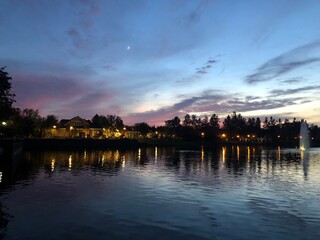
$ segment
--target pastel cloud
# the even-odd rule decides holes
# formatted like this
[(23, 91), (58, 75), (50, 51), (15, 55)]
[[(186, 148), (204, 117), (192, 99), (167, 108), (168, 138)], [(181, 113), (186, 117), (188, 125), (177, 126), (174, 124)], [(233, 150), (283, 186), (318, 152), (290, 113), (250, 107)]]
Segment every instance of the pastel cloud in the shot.
[(285, 90), (281, 89), (273, 90), (269, 92), (271, 92), (271, 96), (269, 97), (281, 96), (290, 95), (298, 93), (305, 93), (311, 91), (315, 91), (320, 92), (320, 85), (312, 85), (310, 86), (306, 86), (298, 88), (286, 89)]
[(277, 77), (281, 76), (294, 70), (303, 67), (305, 67), (314, 63), (320, 62), (320, 41), (316, 41), (296, 48), (282, 54), (276, 57), (269, 60), (259, 67), (254, 73), (249, 75), (245, 78), (245, 82), (251, 84), (267, 81), (273, 80)]
[(99, 90), (95, 89), (92, 84), (90, 84), (75, 78), (54, 76), (38, 75), (34, 74), (24, 75), (19, 73), (14, 75), (13, 90), (16, 94), (17, 106), (21, 108), (32, 108), (41, 110), (46, 109), (45, 111), (41, 111), (41, 113), (48, 114), (54, 114), (60, 116), (69, 116), (82, 114), (89, 115), (83, 117), (89, 117), (95, 111), (92, 109), (104, 109), (99, 105), (109, 103), (115, 94), (107, 91), (102, 88)]
[(194, 112), (200, 115), (206, 115), (214, 113), (225, 115), (233, 112), (234, 111), (243, 112), (259, 110), (270, 110), (296, 104), (302, 98), (273, 99), (274, 98), (264, 99), (256, 96), (234, 97), (227, 94), (219, 94), (218, 91), (205, 91), (198, 96), (187, 97), (176, 103), (170, 106), (163, 107), (159, 109), (138, 113), (132, 113), (125, 118), (129, 122), (136, 122), (144, 120), (145, 121), (157, 125), (163, 125), (165, 120), (173, 118), (175, 116), (183, 117), (185, 114)]
[(208, 61), (201, 66), (195, 69), (195, 71), (192, 76), (185, 78), (184, 78), (181, 80), (177, 80), (176, 83), (182, 83), (191, 82), (197, 79), (201, 78), (201, 76), (202, 76), (209, 73), (209, 72), (212, 67), (212, 65), (216, 63), (218, 61), (210, 58)]

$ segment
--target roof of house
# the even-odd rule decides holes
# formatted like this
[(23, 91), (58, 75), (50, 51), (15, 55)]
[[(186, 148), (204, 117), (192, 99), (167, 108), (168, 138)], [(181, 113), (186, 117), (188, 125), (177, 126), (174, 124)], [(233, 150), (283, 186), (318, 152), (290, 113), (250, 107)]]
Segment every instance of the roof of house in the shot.
[(63, 127), (73, 127), (78, 128), (89, 127), (90, 125), (90, 121), (84, 119), (78, 116), (75, 117), (71, 119), (62, 119), (60, 122), (60, 126)]

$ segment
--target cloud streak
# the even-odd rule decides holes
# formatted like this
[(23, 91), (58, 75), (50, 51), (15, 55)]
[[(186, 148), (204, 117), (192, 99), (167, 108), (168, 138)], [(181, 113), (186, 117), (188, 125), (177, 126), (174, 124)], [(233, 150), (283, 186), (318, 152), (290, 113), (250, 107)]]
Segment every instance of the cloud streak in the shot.
[(176, 81), (176, 83), (182, 83), (191, 82), (197, 79), (198, 79), (204, 75), (209, 73), (209, 71), (212, 67), (217, 61), (218, 60), (210, 59), (202, 66), (197, 68), (196, 67), (194, 74), (190, 77), (185, 78), (181, 80)]
[(252, 84), (272, 80), (280, 76), (290, 72), (296, 69), (307, 66), (320, 61), (320, 41), (316, 41), (296, 48), (280, 55), (268, 61), (261, 66), (252, 74), (248, 75), (245, 79), (245, 83)]
[(308, 92), (306, 91), (311, 91), (320, 90), (320, 85), (315, 85), (317, 86), (307, 86), (298, 88), (282, 90), (273, 90), (270, 92), (271, 94), (270, 98), (271, 97), (285, 96), (294, 94), (299, 93)]
[(295, 98), (277, 99), (273, 98), (263, 99), (255, 96), (233, 97), (227, 94), (220, 94), (216, 91), (205, 91), (198, 96), (186, 97), (175, 104), (158, 109), (140, 113), (133, 113), (125, 117), (126, 121), (133, 123), (138, 122), (142, 119), (155, 125), (159, 125), (163, 124), (165, 120), (173, 118), (175, 116), (184, 117), (185, 114), (193, 112), (202, 115), (206, 115), (214, 113), (225, 115), (234, 111), (241, 112), (245, 112), (259, 110), (270, 110), (288, 106), (294, 105), (303, 98)]

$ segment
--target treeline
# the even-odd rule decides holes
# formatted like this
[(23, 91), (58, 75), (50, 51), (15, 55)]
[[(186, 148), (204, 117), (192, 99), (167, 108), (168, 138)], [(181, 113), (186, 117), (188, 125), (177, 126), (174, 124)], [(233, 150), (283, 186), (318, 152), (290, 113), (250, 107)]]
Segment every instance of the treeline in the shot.
[[(141, 122), (130, 125), (125, 125), (121, 117), (114, 115), (94, 115), (92, 119), (88, 120), (89, 126), (95, 128), (104, 128), (111, 131), (123, 132), (124, 130), (137, 132), (140, 138), (170, 138), (181, 139), (189, 141), (199, 141), (197, 140), (236, 142), (241, 141), (260, 142), (262, 141), (277, 144), (288, 144), (293, 145), (299, 140), (300, 126), (304, 119), (298, 120), (295, 118), (291, 121), (287, 119), (276, 119), (272, 117), (267, 117), (262, 120), (259, 118), (245, 118), (239, 113), (233, 112), (220, 122), (219, 115), (215, 114), (200, 117), (195, 115), (186, 114), (182, 120), (177, 116), (171, 119), (165, 121), (163, 126), (151, 126), (145, 122)], [(15, 95), (11, 91), (11, 78), (5, 70), (5, 68), (0, 68), (0, 137), (42, 137), (44, 130), (54, 126), (59, 127), (60, 120), (54, 115), (49, 115), (45, 117), (40, 116), (38, 110), (30, 109), (29, 108), (21, 110), (12, 106), (15, 101), (14, 99)], [(311, 124), (309, 127), (310, 136), (312, 141), (315, 145), (320, 145), (320, 130), (318, 126)]]
[[(300, 129), (301, 123), (306, 121), (303, 119), (297, 120), (297, 118), (293, 118), (293, 120), (285, 119), (276, 119), (272, 117), (265, 117), (263, 121), (259, 118), (245, 118), (239, 113), (234, 112), (221, 121), (219, 120), (218, 114), (213, 114), (210, 118), (207, 116), (200, 118), (195, 115), (186, 114), (182, 122), (178, 117), (165, 121), (165, 131), (169, 136), (173, 136), (187, 140), (200, 139), (204, 139), (210, 141), (220, 140), (228, 142), (237, 142), (241, 141), (252, 142), (261, 142), (286, 145), (290, 146), (295, 145), (299, 142), (300, 134)], [(310, 139), (313, 145), (320, 145), (320, 128), (316, 125), (312, 124), (308, 126), (310, 135)]]

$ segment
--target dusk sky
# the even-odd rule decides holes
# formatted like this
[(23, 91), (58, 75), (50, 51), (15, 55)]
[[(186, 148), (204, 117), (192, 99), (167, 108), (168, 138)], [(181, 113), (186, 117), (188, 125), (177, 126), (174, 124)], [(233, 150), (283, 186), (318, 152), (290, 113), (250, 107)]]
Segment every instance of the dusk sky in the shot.
[(190, 0), (103, 0), (99, 1), (79, 0), (24, 0), (0, 0), (0, 66), (7, 66), (6, 70), (12, 78), (13, 91), (16, 95), (15, 107), (38, 109), (42, 117), (54, 113), (59, 119), (77, 116), (90, 119), (96, 114), (103, 115), (113, 114), (121, 117), (126, 125), (144, 121), (152, 125), (163, 125), (165, 120), (178, 116), (182, 119), (187, 113), (202, 116), (217, 113), (221, 119), (235, 111), (240, 113), (245, 117), (263, 117), (307, 119), (309, 123), (320, 124), (320, 1), (270, 0), (253, 0), (249, 1), (221, 0), (204, 1)]

